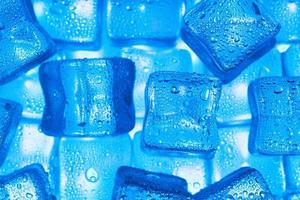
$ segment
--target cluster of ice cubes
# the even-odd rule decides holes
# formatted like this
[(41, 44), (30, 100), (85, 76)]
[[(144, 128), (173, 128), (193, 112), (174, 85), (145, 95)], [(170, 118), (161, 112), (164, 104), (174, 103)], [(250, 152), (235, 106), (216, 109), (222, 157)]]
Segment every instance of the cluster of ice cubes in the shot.
[[(285, 195), (290, 199), (299, 199), (300, 185), (299, 181), (300, 127), (300, 112), (299, 43), (299, 1), (277, 0), (270, 1), (246, 0), (105, 0), (1, 0), (0, 7), (0, 90), (7, 99), (0, 98), (0, 173), (0, 199), (60, 199), (141, 200), (272, 199), (281, 195), (284, 186), (293, 191)], [(272, 166), (260, 167), (256, 160), (256, 155), (265, 156), (265, 163), (272, 159), (278, 168), (282, 167), (286, 174), (286, 186), (282, 183), (285, 176), (274, 174), (277, 184), (273, 183), (269, 172)], [(29, 96), (41, 96), (44, 100), (38, 108), (26, 109), (22, 112), (25, 103), (30, 104)], [(84, 50), (99, 49), (101, 45), (119, 47), (119, 53), (113, 48), (101, 48), (94, 58), (84, 58)], [(204, 74), (194, 72), (196, 60), (201, 60)], [(176, 49), (167, 50), (147, 49), (144, 44), (158, 46), (165, 49), (176, 45)], [(29, 94), (20, 97), (20, 83), (25, 84)], [(233, 156), (244, 157), (245, 163), (236, 163)], [(231, 128), (242, 121), (246, 123), (239, 129)], [(279, 156), (283, 156), (284, 167), (280, 166)], [(76, 50), (73, 57), (68, 56), (72, 48)], [(30, 70), (39, 65), (39, 72)], [(242, 152), (235, 150), (240, 144)], [(137, 124), (143, 124), (137, 132)]]

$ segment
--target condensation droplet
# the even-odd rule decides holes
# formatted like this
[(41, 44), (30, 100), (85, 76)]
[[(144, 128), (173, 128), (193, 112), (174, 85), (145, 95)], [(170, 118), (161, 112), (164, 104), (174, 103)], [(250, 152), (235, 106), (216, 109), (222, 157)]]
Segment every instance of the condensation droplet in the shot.
[(93, 168), (92, 167), (88, 169), (85, 174), (86, 178), (88, 181), (93, 183), (97, 182), (99, 178), (98, 175), (97, 171)]

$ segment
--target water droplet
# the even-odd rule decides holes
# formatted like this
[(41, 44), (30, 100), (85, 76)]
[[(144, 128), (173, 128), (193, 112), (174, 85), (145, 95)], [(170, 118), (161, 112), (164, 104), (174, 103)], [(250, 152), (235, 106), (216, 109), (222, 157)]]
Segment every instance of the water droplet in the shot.
[(252, 193), (250, 193), (249, 196), (250, 199), (254, 199), (254, 194)]
[(262, 190), (259, 195), (261, 196), (259, 197), (265, 197), (265, 194)]
[(33, 198), (33, 194), (30, 193), (26, 193), (26, 197), (29, 198)]
[(274, 90), (275, 95), (276, 94), (279, 94), (283, 92), (284, 89), (280, 86), (276, 86)]
[(131, 6), (127, 5), (126, 8), (127, 11), (130, 11), (132, 9)]
[(194, 181), (193, 186), (195, 189), (199, 189), (201, 186), (199, 182), (195, 182)]
[(205, 13), (203, 11), (200, 16), (200, 20), (201, 19), (205, 18)]
[(76, 10), (76, 6), (70, 6), (69, 9), (72, 10)]
[(178, 94), (180, 92), (178, 88), (175, 86), (173, 86), (171, 90), (171, 93), (176, 94)]
[(93, 183), (97, 182), (99, 177), (98, 178), (98, 174), (97, 171), (93, 168), (92, 167), (88, 169), (85, 174), (86, 178), (88, 181)]
[(211, 37), (211, 41), (212, 43), (216, 43), (217, 41), (218, 40), (214, 37)]
[(144, 72), (147, 73), (151, 70), (150, 69), (149, 67), (144, 67)]
[(202, 100), (207, 101), (209, 99), (210, 91), (208, 88), (206, 88), (201, 91), (201, 96), (200, 96)]

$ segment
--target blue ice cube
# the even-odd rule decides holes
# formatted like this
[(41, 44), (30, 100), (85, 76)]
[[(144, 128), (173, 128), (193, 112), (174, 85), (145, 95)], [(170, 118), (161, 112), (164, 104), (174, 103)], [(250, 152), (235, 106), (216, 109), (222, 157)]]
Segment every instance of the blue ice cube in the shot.
[(279, 42), (294, 41), (299, 41), (300, 39), (300, 26), (299, 22), (300, 18), (300, 9), (299, 11), (300, 4), (299, 0), (271, 0), (273, 1), (267, 0), (262, 0), (263, 4), (267, 8), (269, 12), (279, 23), (280, 21), (281, 29), (279, 33), (276, 38)]
[(145, 92), (146, 116), (144, 121), (143, 136), (143, 144), (146, 148), (174, 152), (186, 152), (207, 155), (214, 152), (218, 145), (218, 136), (215, 115), (221, 91), (221, 82), (216, 78), (194, 73), (172, 72), (156, 72), (150, 75)]
[(41, 25), (49, 34), (53, 38), (59, 41), (64, 42), (87, 43), (91, 43), (96, 41), (99, 34), (100, 29), (99, 24), (101, 11), (100, 10), (100, 0), (72, 0), (64, 1), (42, 0), (32, 0), (33, 5), (34, 9), (37, 19)]
[(76, 60), (54, 61), (43, 64), (40, 69), (40, 79), (45, 98), (45, 108), (41, 125), (42, 129), (46, 134), (53, 135), (84, 136), (98, 136), (117, 133), (127, 132), (133, 128), (135, 121), (135, 115), (132, 97), (135, 74), (134, 63), (128, 59), (118, 58), (90, 59)]
[(132, 158), (133, 166), (139, 168), (149, 171), (163, 173), (177, 176), (183, 178), (187, 181), (188, 185), (188, 191), (193, 194), (197, 192), (210, 184), (211, 184), (211, 173), (212, 169), (211, 164), (211, 160), (202, 159), (196, 156), (190, 155), (181, 156), (177, 155), (173, 155), (165, 154), (161, 152), (148, 151), (141, 146), (141, 136), (140, 131), (134, 135)]
[(21, 115), (22, 111), (22, 107), (19, 103), (0, 98), (0, 122), (1, 120), (0, 129), (0, 165), (1, 165), (6, 157), (8, 151), (11, 143), (15, 135), (15, 132), (19, 122)]
[(237, 170), (233, 172), (224, 178), (220, 181), (202, 190), (194, 196), (196, 200), (201, 200), (205, 199), (209, 200), (220, 199), (242, 199), (246, 200), (251, 199), (261, 199), (272, 200), (273, 198), (268, 186), (262, 176), (256, 169), (248, 167), (244, 167)]
[[(21, 118), (17, 131), (12, 141), (5, 160), (0, 169), (0, 175), (3, 175), (11, 173), (16, 170), (31, 164), (33, 163), (37, 163), (41, 164), (44, 168), (46, 172), (49, 172), (51, 168), (51, 162), (53, 158), (52, 153), (56, 149), (55, 144), (55, 138), (47, 135), (43, 134), (39, 128), (40, 120), (25, 118)], [(55, 182), (51, 173), (49, 173), (49, 176), (51, 188), (55, 189), (54, 185)]]
[(300, 76), (300, 44), (294, 43), (283, 53), (283, 61), (284, 71), (287, 76)]
[(300, 120), (299, 114), (300, 112), (299, 106), (300, 102), (300, 93), (298, 92), (300, 88), (300, 77), (267, 77), (254, 80), (249, 87), (249, 102), (253, 118), (252, 122), (251, 133), (249, 140), (249, 147), (251, 152), (258, 152), (264, 154), (282, 155), (285, 154), (300, 154), (300, 134), (299, 136), (300, 128), (299, 124)]
[(51, 191), (49, 186), (48, 177), (44, 170), (42, 166), (38, 164), (32, 164), (10, 174), (5, 176), (0, 177), (0, 199), (9, 199), (13, 200), (20, 199), (30, 199), (47, 200), (55, 198), (55, 197), (51, 195)]
[(145, 199), (168, 200), (192, 200), (191, 196), (186, 190), (187, 184), (185, 180), (175, 176), (160, 173), (156, 173), (147, 171), (140, 169), (128, 167), (123, 166), (119, 168), (116, 177), (112, 200), (117, 200), (124, 199), (122, 200)]
[(30, 5), (27, 1), (19, 0), (1, 0), (0, 7), (0, 80), (0, 84), (3, 84), (12, 80), (32, 68), (37, 64), (47, 59), (53, 52), (53, 44), (49, 38), (31, 16), (30, 9)]
[(217, 113), (217, 120), (223, 124), (238, 123), (243, 123), (246, 121), (251, 119), (251, 113), (248, 102), (248, 93), (247, 91), (249, 83), (259, 77), (274, 76), (278, 76), (282, 75), (282, 71), (281, 56), (277, 49), (275, 48), (269, 52), (265, 55), (253, 63), (242, 72), (236, 79), (222, 87), (222, 92), (219, 103), (219, 109)]
[[(289, 191), (295, 191), (300, 193), (300, 156), (288, 156), (284, 157), (284, 164), (286, 176), (286, 180), (287, 188)], [(299, 196), (300, 198), (300, 195)]]
[(280, 26), (276, 21), (272, 19), (257, 0), (237, 0), (231, 1), (225, 0), (217, 0), (215, 1), (201, 1), (190, 11), (185, 15), (184, 20), (185, 25), (183, 31), (185, 41), (206, 64), (216, 76), (225, 82), (231, 81), (245, 68), (251, 63), (266, 52), (273, 46), (274, 40), (274, 36), (278, 33)]
[(265, 156), (257, 154), (251, 154), (248, 149), (248, 142), (250, 129), (250, 125), (234, 125), (236, 126), (221, 127), (217, 130), (220, 138), (220, 143), (219, 147), (216, 152), (213, 161), (213, 169), (212, 171), (213, 181), (218, 181), (229, 174), (233, 171), (239, 168), (247, 166), (257, 169), (263, 176), (268, 185), (270, 190), (275, 197), (280, 197), (284, 193), (286, 189), (286, 181), (282, 158), (283, 157), (277, 156)]
[(131, 144), (128, 134), (123, 134), (115, 136), (110, 135), (99, 138), (64, 138), (60, 141), (58, 155), (58, 169), (54, 170), (56, 174), (55, 177), (60, 188), (60, 199), (91, 199), (106, 200), (111, 199), (116, 172), (119, 167), (125, 165), (130, 165), (131, 155)]
[(108, 0), (107, 5), (107, 30), (110, 38), (115, 39), (174, 39), (178, 36), (181, 25), (181, 20), (183, 4), (183, 0), (159, 0), (161, 1), (153, 0)]
[(168, 50), (146, 50), (138, 48), (124, 48), (121, 53), (122, 57), (128, 58), (135, 62), (136, 70), (136, 78), (134, 90), (134, 100), (136, 113), (137, 117), (144, 117), (145, 111), (145, 105), (144, 94), (146, 83), (148, 79), (150, 74), (156, 71), (171, 71), (192, 72), (192, 65), (190, 53), (186, 50), (182, 49)]

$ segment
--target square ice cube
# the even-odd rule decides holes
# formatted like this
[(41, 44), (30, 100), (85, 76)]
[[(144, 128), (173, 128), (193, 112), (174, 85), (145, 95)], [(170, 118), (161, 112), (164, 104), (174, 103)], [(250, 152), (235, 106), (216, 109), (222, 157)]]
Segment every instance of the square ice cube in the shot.
[(45, 98), (45, 107), (41, 127), (46, 134), (55, 135), (84, 136), (99, 136), (109, 134), (127, 132), (132, 129), (135, 123), (135, 115), (133, 101), (133, 88), (135, 76), (135, 70), (134, 63), (128, 59), (118, 58), (108, 58), (106, 59), (93, 59), (54, 61), (43, 64), (40, 69), (40, 79)]
[(181, 20), (183, 4), (182, 0), (112, 0), (108, 0), (107, 5), (107, 29), (109, 37), (113, 39), (174, 39), (178, 36), (181, 25)]
[(224, 178), (220, 181), (202, 190), (195, 195), (195, 200), (201, 200), (205, 199), (209, 200), (222, 199), (261, 199), (272, 200), (274, 199), (269, 189), (269, 188), (261, 174), (256, 169), (248, 167), (244, 167), (237, 170), (233, 172)]
[(266, 77), (255, 80), (249, 85), (249, 102), (253, 118), (252, 122), (250, 139), (249, 140), (249, 147), (251, 152), (257, 152), (270, 155), (296, 154), (300, 153), (300, 125), (300, 111), (299, 107), (300, 99), (300, 81), (299, 77)]
[(3, 84), (12, 80), (34, 67), (37, 64), (45, 60), (53, 54), (54, 50), (54, 45), (48, 36), (35, 21), (32, 17), (30, 12), (31, 10), (30, 5), (27, 1), (19, 0), (1, 0), (0, 7), (0, 78), (0, 84)]
[(175, 176), (160, 173), (156, 173), (147, 171), (140, 169), (130, 167), (126, 167), (122, 166), (124, 167), (120, 167), (117, 173), (115, 183), (112, 200), (117, 200), (122, 199), (126, 200), (139, 199), (151, 199), (174, 200), (191, 200), (191, 195), (186, 191), (187, 184), (185, 180)]
[(99, 138), (64, 138), (59, 142), (58, 159), (58, 164), (57, 162), (58, 169), (54, 170), (56, 174), (55, 178), (60, 189), (60, 199), (89, 199), (106, 200), (111, 199), (115, 177), (118, 168), (124, 165), (130, 165), (131, 153), (131, 142), (128, 134), (123, 134), (119, 135), (110, 135)]
[(146, 116), (144, 121), (143, 138), (143, 143), (148, 149), (164, 150), (174, 152), (180, 152), (199, 153), (204, 155), (208, 155), (216, 150), (218, 143), (218, 138), (216, 121), (215, 117), (221, 90), (221, 82), (216, 78), (211, 77), (194, 73), (170, 72), (156, 72), (151, 74), (147, 83), (145, 94), (146, 110)]
[(215, 0), (213, 1), (202, 1), (185, 15), (184, 20), (183, 38), (190, 47), (197, 54), (216, 76), (225, 82), (231, 81), (245, 68), (273, 46), (274, 36), (278, 33), (280, 26), (265, 10), (257, 0)]
[(0, 195), (1, 199), (33, 199), (46, 200), (55, 198), (51, 193), (49, 185), (48, 176), (41, 165), (37, 164), (32, 164), (10, 174), (0, 178)]
[(42, 0), (32, 0), (34, 10), (38, 21), (41, 25), (49, 34), (53, 38), (61, 42), (82, 43), (92, 43), (96, 41), (98, 36), (101, 29), (99, 24), (101, 11), (100, 8), (100, 0), (72, 0), (64, 1)]

